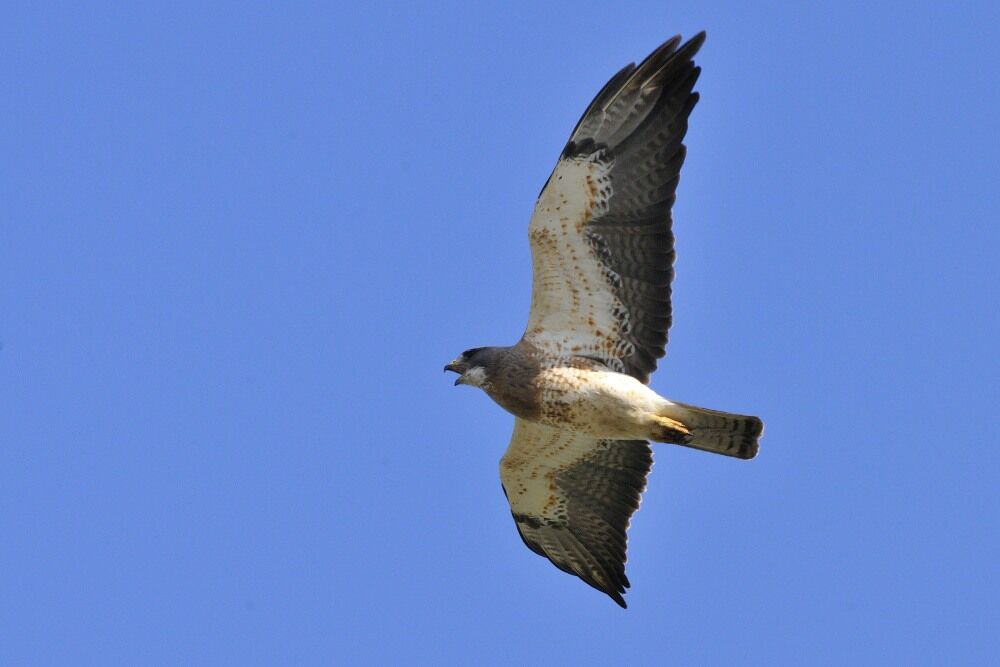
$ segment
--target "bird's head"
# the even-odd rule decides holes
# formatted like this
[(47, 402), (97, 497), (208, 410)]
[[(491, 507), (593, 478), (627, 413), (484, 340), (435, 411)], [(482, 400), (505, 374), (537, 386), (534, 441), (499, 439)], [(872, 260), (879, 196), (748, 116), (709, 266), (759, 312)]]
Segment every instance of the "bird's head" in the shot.
[(481, 388), (485, 388), (489, 380), (489, 371), (494, 361), (497, 348), (489, 347), (468, 349), (454, 360), (445, 366), (443, 370), (456, 372), (460, 375), (455, 381), (455, 385), (463, 384)]

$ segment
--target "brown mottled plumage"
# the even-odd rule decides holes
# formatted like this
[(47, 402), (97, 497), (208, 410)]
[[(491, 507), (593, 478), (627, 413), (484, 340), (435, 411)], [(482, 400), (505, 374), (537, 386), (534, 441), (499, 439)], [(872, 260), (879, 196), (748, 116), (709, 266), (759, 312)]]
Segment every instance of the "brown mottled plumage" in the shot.
[(673, 275), (674, 243), (670, 213), (685, 153), (683, 142), (689, 116), (699, 97), (692, 91), (700, 70), (692, 60), (705, 39), (702, 32), (683, 45), (677, 36), (660, 46), (640, 66), (627, 65), (605, 85), (580, 119), (537, 201), (529, 228), (534, 276), (529, 321), (521, 341), (512, 347), (471, 348), (444, 368), (460, 373), (456, 383), (480, 387), (502, 407), (516, 416), (514, 433), (499, 472), (519, 533), (529, 548), (626, 606), (622, 594), (630, 583), (625, 575), (626, 529), (640, 499), (652, 461), (648, 440), (673, 443), (745, 459), (755, 457), (763, 425), (758, 418), (703, 409), (663, 398), (646, 385), (664, 351), (671, 322), (670, 286)]

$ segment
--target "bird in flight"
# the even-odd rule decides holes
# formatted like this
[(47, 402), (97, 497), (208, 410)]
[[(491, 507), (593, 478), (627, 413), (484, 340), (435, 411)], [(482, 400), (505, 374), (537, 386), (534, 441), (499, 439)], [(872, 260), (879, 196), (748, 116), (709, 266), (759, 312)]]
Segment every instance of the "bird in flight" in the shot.
[(626, 533), (631, 516), (637, 510), (653, 460), (649, 441), (676, 444), (743, 459), (754, 458), (764, 426), (759, 418), (705, 409), (666, 399), (648, 387), (649, 377), (664, 354), (671, 320), (671, 284), (675, 254), (671, 210), (686, 150), (683, 141), (698, 94), (692, 90), (701, 70), (692, 61), (705, 39), (704, 31), (682, 45), (679, 35), (659, 46), (638, 67), (631, 63), (611, 78), (583, 113), (539, 196), (528, 227), (534, 276), (529, 320), (521, 340), (513, 346), (470, 348), (444, 367), (459, 374), (455, 383), (482, 388), (493, 400), (516, 417), (512, 439), (500, 463), (501, 482), (519, 533), (528, 548), (627, 607), (622, 594), (630, 585), (625, 573)]

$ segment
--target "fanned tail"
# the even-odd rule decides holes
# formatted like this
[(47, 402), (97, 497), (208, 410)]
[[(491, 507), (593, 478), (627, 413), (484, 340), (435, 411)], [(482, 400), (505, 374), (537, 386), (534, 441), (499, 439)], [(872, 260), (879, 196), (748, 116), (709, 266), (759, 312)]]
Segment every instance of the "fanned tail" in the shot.
[(664, 438), (658, 441), (672, 443), (743, 459), (752, 459), (758, 454), (759, 440), (763, 432), (763, 422), (757, 417), (723, 412), (671, 401), (671, 405), (660, 413), (669, 421), (679, 422), (684, 428), (665, 429)]

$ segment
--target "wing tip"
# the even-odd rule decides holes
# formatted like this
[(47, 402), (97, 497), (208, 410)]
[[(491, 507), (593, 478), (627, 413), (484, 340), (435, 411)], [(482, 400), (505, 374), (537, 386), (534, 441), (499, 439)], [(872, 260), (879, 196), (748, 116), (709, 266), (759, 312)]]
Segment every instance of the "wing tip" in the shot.
[(705, 30), (701, 30), (688, 40), (679, 50), (679, 52), (683, 52), (687, 51), (689, 57), (694, 56), (700, 49), (705, 42), (707, 37), (707, 33)]
[(614, 593), (605, 591), (612, 600), (619, 606), (623, 609), (627, 609), (627, 604), (624, 598), (621, 594), (616, 592)]

